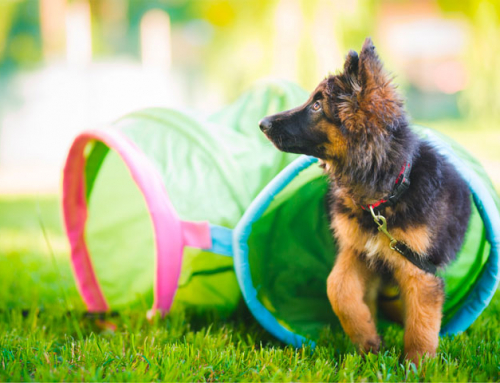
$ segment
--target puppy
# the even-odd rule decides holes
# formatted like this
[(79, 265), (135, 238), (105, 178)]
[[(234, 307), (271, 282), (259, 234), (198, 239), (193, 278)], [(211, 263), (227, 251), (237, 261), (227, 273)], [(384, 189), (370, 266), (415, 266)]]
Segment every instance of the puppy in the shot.
[(410, 128), (402, 100), (383, 68), (372, 41), (367, 38), (359, 54), (353, 51), (348, 52), (342, 73), (329, 76), (319, 84), (304, 105), (291, 110), (264, 118), (258, 125), (278, 150), (315, 156), (322, 160), (330, 182), (330, 200), (331, 226), (338, 245), (338, 252), (333, 269), (327, 280), (327, 293), (333, 309), (340, 321), (344, 330), (362, 352), (378, 352), (381, 341), (375, 326), (376, 300), (382, 284), (391, 280), (397, 284), (403, 302), (404, 338), (405, 356), (417, 363), (424, 354), (434, 357), (438, 344), (444, 298), (443, 281), (435, 275), (436, 268), (442, 267), (454, 259), (462, 244), (471, 211), (469, 189), (451, 164), (430, 145), (416, 136)]

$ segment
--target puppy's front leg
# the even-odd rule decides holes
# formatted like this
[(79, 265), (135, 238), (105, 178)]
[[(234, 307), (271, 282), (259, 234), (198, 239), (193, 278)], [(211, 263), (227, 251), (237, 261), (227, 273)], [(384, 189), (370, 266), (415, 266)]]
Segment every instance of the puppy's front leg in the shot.
[(441, 279), (431, 274), (424, 272), (405, 259), (404, 266), (395, 269), (394, 275), (399, 285), (401, 291), (404, 304), (405, 324), (405, 331), (404, 340), (406, 357), (418, 364), (421, 357), (425, 354), (434, 357), (438, 346), (444, 298), (443, 283)]
[(374, 319), (373, 319), (368, 306), (363, 299), (365, 295), (368, 282), (373, 275), (365, 263), (361, 261), (358, 254), (353, 249), (344, 249), (339, 252), (335, 265), (328, 278), (327, 285), (327, 291), (330, 302), (335, 313), (339, 319), (344, 330), (353, 342), (364, 352), (378, 352), (380, 344), (380, 339), (377, 333)]

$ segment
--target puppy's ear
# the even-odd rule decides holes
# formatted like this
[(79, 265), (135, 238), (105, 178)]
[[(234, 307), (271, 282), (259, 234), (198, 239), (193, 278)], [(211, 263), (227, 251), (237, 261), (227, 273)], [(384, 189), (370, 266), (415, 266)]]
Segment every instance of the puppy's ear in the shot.
[(384, 71), (382, 63), (379, 58), (371, 38), (366, 38), (360, 53), (359, 60), (359, 71), (358, 75), (360, 84), (363, 88), (369, 88), (384, 85), (389, 81)]
[[(335, 92), (341, 100), (337, 105), (339, 118), (347, 129), (351, 131), (370, 127), (371, 131), (391, 129), (398, 125), (394, 122), (404, 117), (404, 112), (402, 100), (391, 83), (391, 78), (385, 72), (371, 39), (367, 38), (364, 43), (358, 59), (354, 59), (354, 55), (350, 52), (344, 66), (345, 76), (334, 76), (339, 91)], [(357, 75), (345, 75), (354, 72), (355, 62), (357, 66)]]
[(358, 74), (358, 68), (359, 58), (357, 52), (350, 50), (347, 56), (346, 55), (346, 60), (344, 64), (344, 74), (349, 75), (356, 77)]

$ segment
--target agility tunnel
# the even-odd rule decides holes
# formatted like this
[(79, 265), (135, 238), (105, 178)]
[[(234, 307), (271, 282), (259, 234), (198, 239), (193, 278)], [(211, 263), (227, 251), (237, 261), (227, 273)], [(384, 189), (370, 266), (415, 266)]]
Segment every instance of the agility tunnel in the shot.
[[(263, 327), (284, 342), (299, 347), (305, 342), (314, 344), (324, 326), (341, 326), (332, 310), (326, 294), (326, 280), (333, 266), (336, 250), (329, 227), (326, 205), (327, 181), (315, 157), (302, 156), (287, 167), (268, 184), (250, 205), (234, 231), (234, 265), (243, 296), (250, 310)], [(442, 334), (454, 334), (466, 330), (488, 305), (497, 287), (500, 276), (499, 268), (500, 234), (499, 198), (482, 166), (462, 148), (450, 139), (432, 130), (415, 126), (414, 130), (433, 145), (452, 163), (467, 182), (472, 193), (473, 209), (464, 243), (455, 261), (438, 274), (444, 279), (446, 298), (443, 310)], [(385, 312), (386, 316), (390, 317), (391, 312)]]
[(267, 183), (297, 156), (278, 152), (258, 130), (258, 121), (266, 115), (288, 109), (306, 100), (307, 94), (297, 86), (289, 83), (276, 81), (259, 84), (243, 95), (234, 103), (207, 119), (197, 119), (191, 114), (169, 109), (150, 109), (129, 114), (105, 129), (84, 132), (75, 139), (69, 152), (63, 174), (63, 212), (66, 231), (70, 243), (72, 263), (77, 286), (87, 309), (91, 312), (101, 312), (139, 306), (167, 312), (174, 306), (214, 307), (224, 311), (232, 311), (241, 297), (233, 268), (231, 232), (252, 200)]
[[(335, 260), (336, 248), (329, 227), (326, 205), (327, 181), (315, 158), (281, 153), (270, 144), (258, 128), (259, 118), (299, 105), (308, 97), (304, 91), (290, 83), (276, 82), (258, 85), (231, 105), (207, 120), (200, 120), (182, 112), (164, 109), (151, 109), (130, 114), (106, 129), (85, 132), (76, 138), (67, 159), (63, 181), (63, 211), (76, 281), (83, 300), (89, 311), (100, 312), (138, 306), (163, 312), (187, 306), (216, 308), (229, 313), (234, 308), (242, 295), (251, 312), (264, 327), (283, 342), (298, 346), (305, 342), (314, 343), (325, 326), (339, 326), (326, 295), (326, 281)], [(429, 129), (414, 126), (417, 133), (432, 144), (452, 163), (467, 182), (472, 193), (473, 209), (464, 243), (456, 260), (440, 273), (445, 282), (446, 298), (443, 315), (442, 334), (455, 334), (468, 328), (491, 301), (499, 280), (500, 222), (498, 197), (481, 165), (452, 140)]]

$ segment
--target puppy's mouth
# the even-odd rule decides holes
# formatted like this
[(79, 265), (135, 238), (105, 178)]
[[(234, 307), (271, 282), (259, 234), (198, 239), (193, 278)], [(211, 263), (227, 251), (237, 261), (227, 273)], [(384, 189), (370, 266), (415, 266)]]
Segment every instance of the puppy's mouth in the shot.
[(296, 145), (298, 144), (297, 140), (287, 135), (280, 134), (272, 135), (267, 132), (263, 134), (265, 134), (268, 139), (278, 150), (289, 153), (301, 154), (305, 154), (304, 148), (300, 145)]
[(292, 136), (284, 135), (280, 134), (274, 135), (270, 135), (269, 133), (265, 133), (266, 136), (277, 149), (283, 152), (297, 154), (308, 155), (317, 157), (325, 159), (325, 151), (324, 146), (317, 143), (309, 142), (299, 142), (297, 138)]
[(290, 146), (286, 144), (289, 140), (289, 136), (288, 138), (286, 135), (280, 134), (276, 134), (274, 135), (269, 132), (264, 133), (267, 138), (278, 150), (285, 151)]

